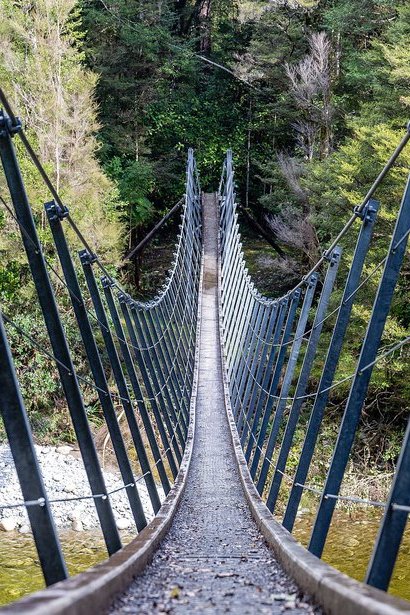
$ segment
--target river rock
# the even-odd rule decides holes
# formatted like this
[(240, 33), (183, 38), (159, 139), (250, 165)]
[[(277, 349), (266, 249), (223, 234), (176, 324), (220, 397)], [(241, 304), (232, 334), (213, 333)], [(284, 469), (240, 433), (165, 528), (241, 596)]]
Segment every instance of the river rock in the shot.
[(75, 493), (76, 489), (76, 484), (73, 482), (67, 482), (64, 486), (64, 491), (68, 493)]
[(116, 520), (116, 522), (117, 528), (120, 530), (124, 530), (129, 528), (131, 524), (129, 519), (124, 518), (120, 518)]
[(71, 521), (80, 520), (83, 514), (83, 510), (81, 508), (77, 508), (75, 509), (69, 513), (68, 517)]
[(83, 524), (81, 520), (79, 519), (74, 519), (72, 523), (72, 528), (74, 531), (81, 532), (83, 531)]
[(58, 446), (56, 449), (57, 452), (63, 455), (68, 455), (71, 453), (72, 449), (73, 448), (67, 445), (61, 445), (63, 446)]
[(346, 545), (350, 547), (357, 547), (361, 544), (360, 543), (358, 539), (352, 536), (345, 536), (343, 542)]
[(24, 525), (21, 526), (19, 530), (19, 533), (24, 534), (30, 533), (31, 529), (29, 525), (24, 524)]
[(10, 517), (8, 518), (4, 518), (0, 520), (0, 530), (8, 532), (11, 531), (15, 530), (17, 526), (17, 521), (14, 517)]

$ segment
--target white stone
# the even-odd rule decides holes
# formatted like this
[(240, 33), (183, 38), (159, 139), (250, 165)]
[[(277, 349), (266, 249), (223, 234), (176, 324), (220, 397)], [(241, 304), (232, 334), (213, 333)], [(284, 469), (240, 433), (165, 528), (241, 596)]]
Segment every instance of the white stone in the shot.
[(79, 532), (83, 531), (83, 525), (81, 520), (79, 519), (75, 519), (72, 523), (72, 529), (75, 531)]
[(76, 487), (75, 483), (71, 482), (67, 482), (64, 486), (64, 491), (68, 493), (73, 493), (76, 491)]
[(75, 509), (69, 513), (68, 518), (73, 521), (81, 519), (83, 512), (80, 508), (77, 508)]
[(19, 533), (24, 534), (30, 533), (31, 529), (29, 525), (22, 525), (19, 530)]
[(70, 446), (66, 445), (61, 445), (63, 446), (58, 446), (56, 449), (57, 452), (63, 455), (69, 455), (73, 449)]
[(8, 532), (11, 531), (15, 530), (17, 526), (17, 521), (14, 517), (10, 517), (8, 518), (4, 518), (0, 520), (0, 530)]
[(131, 524), (129, 520), (125, 518), (121, 518), (116, 520), (116, 524), (118, 529), (120, 530), (124, 530), (129, 528)]

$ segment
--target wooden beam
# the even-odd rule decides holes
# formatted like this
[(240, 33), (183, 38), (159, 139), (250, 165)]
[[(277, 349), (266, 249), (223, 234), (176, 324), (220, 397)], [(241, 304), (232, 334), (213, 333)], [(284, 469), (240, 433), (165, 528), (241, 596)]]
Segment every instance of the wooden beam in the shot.
[(173, 207), (155, 226), (145, 237), (140, 243), (136, 246), (124, 257), (123, 261), (131, 260), (140, 253), (145, 246), (152, 240), (154, 236), (159, 230), (181, 207), (185, 199), (184, 195)]
[(252, 228), (269, 243), (279, 256), (284, 257), (285, 253), (280, 247), (277, 243), (263, 228), (259, 223), (251, 214), (248, 209), (241, 207), (240, 211), (244, 216)]

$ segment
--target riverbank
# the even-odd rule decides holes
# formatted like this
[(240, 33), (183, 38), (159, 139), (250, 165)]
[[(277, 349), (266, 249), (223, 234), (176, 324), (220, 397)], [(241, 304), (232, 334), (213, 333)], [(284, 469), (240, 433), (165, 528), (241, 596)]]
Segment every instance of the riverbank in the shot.
[[(100, 528), (93, 499), (77, 499), (91, 495), (89, 486), (83, 463), (78, 453), (72, 447), (65, 445), (55, 447), (36, 445), (36, 450), (49, 500), (62, 499), (67, 501), (51, 504), (55, 522), (58, 528), (79, 531)], [(7, 444), (0, 444), (0, 528), (4, 531), (17, 531), (23, 534), (31, 532), (25, 507), (7, 508), (1, 507), (23, 502), (23, 500), (10, 449)], [(110, 499), (118, 528), (122, 530), (130, 530), (135, 526), (125, 490), (110, 495)], [(136, 484), (148, 522), (154, 515), (147, 490), (143, 480)], [(108, 492), (123, 486), (120, 473), (111, 468), (103, 471)], [(161, 499), (164, 498), (163, 490), (159, 489)]]

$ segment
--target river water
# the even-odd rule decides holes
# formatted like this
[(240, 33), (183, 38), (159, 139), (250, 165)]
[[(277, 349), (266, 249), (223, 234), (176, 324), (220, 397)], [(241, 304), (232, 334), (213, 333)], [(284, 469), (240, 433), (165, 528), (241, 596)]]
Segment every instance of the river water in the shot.
[[(362, 581), (364, 577), (378, 530), (382, 513), (374, 512), (371, 517), (364, 511), (356, 511), (351, 514), (336, 509), (323, 555), (324, 561), (353, 578)], [(410, 528), (408, 524), (396, 564), (392, 580), (389, 589), (389, 593), (410, 600)], [(295, 538), (304, 546), (308, 544), (314, 520), (313, 516), (309, 514), (297, 518), (294, 533)]]
[[(0, 532), (0, 605), (5, 604), (38, 590), (44, 587), (43, 577), (33, 539), (31, 534), (20, 534), (16, 532)], [(107, 557), (103, 538), (99, 532), (85, 532), (63, 531), (59, 533), (66, 562), (71, 576), (81, 572), (101, 561)], [(134, 537), (121, 535), (123, 544), (128, 542)]]
[[(363, 580), (379, 525), (380, 515), (370, 517), (364, 513), (356, 512), (352, 515), (342, 511), (336, 511), (323, 556), (325, 561), (357, 580)], [(0, 532), (0, 604), (5, 604), (44, 587), (43, 579), (31, 533), (23, 535), (16, 532)], [(63, 531), (60, 536), (66, 561), (71, 575), (76, 574), (105, 559), (106, 552), (102, 535), (97, 532), (83, 532)], [(410, 530), (405, 535), (389, 591), (393, 594), (410, 600)], [(308, 542), (313, 521), (313, 515), (300, 515), (296, 522), (294, 535), (305, 547)], [(134, 536), (122, 534), (123, 545), (128, 543)]]

